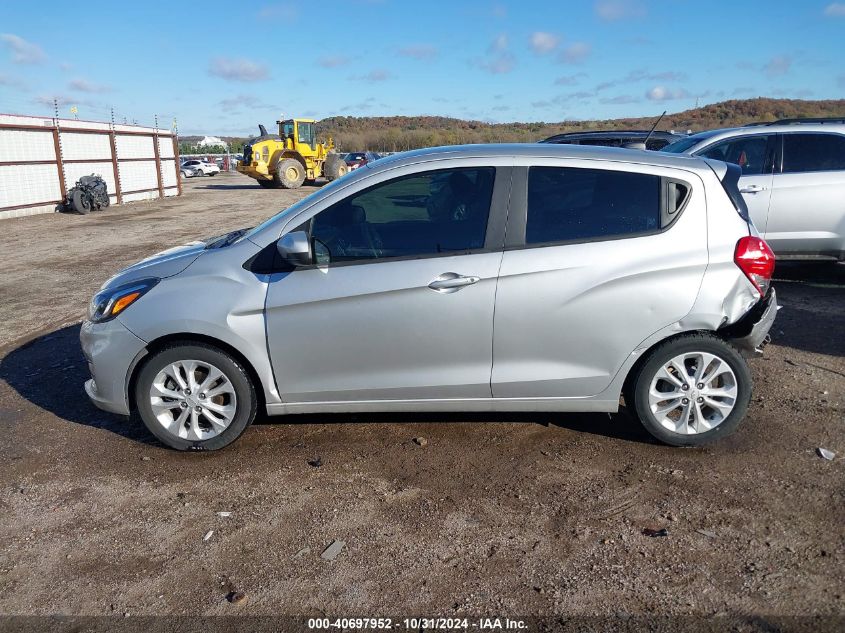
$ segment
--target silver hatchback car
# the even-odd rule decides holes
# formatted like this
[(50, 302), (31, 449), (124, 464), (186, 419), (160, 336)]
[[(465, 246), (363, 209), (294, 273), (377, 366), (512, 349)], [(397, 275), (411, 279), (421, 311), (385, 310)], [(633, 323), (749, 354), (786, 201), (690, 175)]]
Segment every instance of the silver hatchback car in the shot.
[(80, 339), (93, 376), (84, 387), (96, 406), (118, 414), (136, 413), (161, 442), (180, 450), (217, 450), (239, 438), (261, 409), (270, 415), (309, 412), (491, 411), (615, 412), (623, 401), (653, 436), (672, 445), (699, 445), (729, 434), (743, 418), (751, 396), (751, 377), (742, 353), (755, 354), (766, 338), (778, 305), (770, 287), (775, 257), (756, 231), (736, 186), (741, 170), (724, 162), (623, 149), (537, 144), (435, 148), (395, 155), (350, 173), (257, 226), (167, 251), (125, 269), (107, 281), (93, 299)]
[(681, 153), (729, 162), (739, 165), (742, 170), (739, 186), (754, 222), (779, 259), (845, 261), (845, 118), (833, 119), (796, 119), (702, 132), (677, 141), (659, 151)]

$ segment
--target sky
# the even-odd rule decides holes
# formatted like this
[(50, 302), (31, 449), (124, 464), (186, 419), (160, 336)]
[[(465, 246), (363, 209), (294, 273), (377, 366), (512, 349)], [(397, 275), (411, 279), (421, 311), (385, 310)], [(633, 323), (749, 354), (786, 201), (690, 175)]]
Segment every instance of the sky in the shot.
[(175, 121), (180, 134), (249, 135), (260, 122), (271, 128), (279, 117), (438, 115), (495, 122), (576, 120), (658, 115), (725, 100), (755, 97), (826, 99), (845, 98), (845, 2), (802, 0), (708, 0), (520, 0), (343, 0), (263, 2), (90, 2), (3, 2), (0, 24), (0, 113), (52, 115), (54, 99), (58, 100), (60, 116), (72, 118), (74, 105), (79, 119), (110, 120), (112, 108), (117, 121), (171, 127)]

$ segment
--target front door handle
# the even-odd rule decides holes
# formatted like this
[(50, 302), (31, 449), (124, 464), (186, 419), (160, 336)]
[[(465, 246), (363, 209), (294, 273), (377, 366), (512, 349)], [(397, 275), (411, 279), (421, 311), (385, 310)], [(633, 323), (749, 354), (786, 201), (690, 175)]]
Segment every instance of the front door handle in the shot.
[(456, 292), (462, 288), (479, 282), (481, 277), (473, 276), (463, 276), (456, 273), (449, 272), (440, 275), (427, 286), (431, 289), (442, 293)]
[(758, 185), (747, 185), (739, 189), (740, 193), (757, 193), (766, 190), (766, 187)]

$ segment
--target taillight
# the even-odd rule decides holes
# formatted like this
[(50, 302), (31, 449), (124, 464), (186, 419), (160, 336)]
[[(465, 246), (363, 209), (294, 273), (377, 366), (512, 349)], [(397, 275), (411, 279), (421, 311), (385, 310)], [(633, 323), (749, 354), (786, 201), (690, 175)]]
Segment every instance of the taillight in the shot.
[(757, 289), (761, 296), (765, 296), (770, 284), (775, 266), (775, 258), (774, 254), (766, 242), (759, 237), (747, 236), (740, 239), (737, 243), (734, 256), (734, 261)]

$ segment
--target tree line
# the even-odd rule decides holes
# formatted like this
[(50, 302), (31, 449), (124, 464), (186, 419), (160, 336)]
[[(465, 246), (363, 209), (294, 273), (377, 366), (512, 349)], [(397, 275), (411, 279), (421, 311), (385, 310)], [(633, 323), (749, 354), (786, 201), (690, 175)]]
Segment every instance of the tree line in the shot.
[[(403, 116), (369, 117), (336, 116), (320, 120), (317, 125), (318, 137), (323, 140), (332, 137), (338, 149), (345, 152), (368, 150), (394, 152), (433, 146), (480, 143), (511, 142), (534, 142), (562, 132), (595, 130), (650, 129), (657, 117), (648, 117), (599, 120), (579, 120), (556, 122), (531, 122), (493, 123), (436, 116)], [(752, 99), (727, 101), (666, 115), (657, 129), (695, 132), (713, 128), (737, 126), (758, 122), (768, 122), (786, 118), (821, 117), (845, 117), (845, 100), (822, 100), (814, 101), (787, 99), (756, 98)], [(230, 145), (230, 152), (239, 153), (247, 139), (239, 137), (223, 137)], [(213, 153), (209, 147), (202, 152)], [(187, 138), (182, 141), (190, 144)]]

